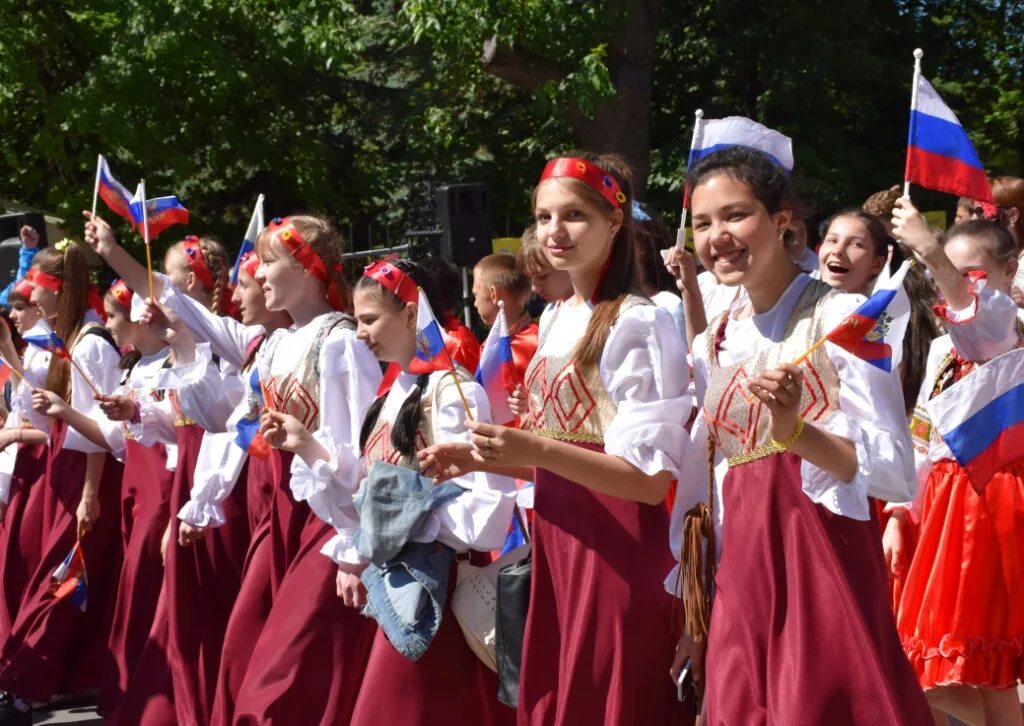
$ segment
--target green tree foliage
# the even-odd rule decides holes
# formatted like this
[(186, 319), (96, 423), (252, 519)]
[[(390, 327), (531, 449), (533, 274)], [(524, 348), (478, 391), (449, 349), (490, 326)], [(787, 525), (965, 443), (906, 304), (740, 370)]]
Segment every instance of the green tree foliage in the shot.
[(323, 211), (366, 242), (366, 228), (404, 230), (410, 215), (410, 188), (422, 181), (486, 181), (491, 191), (495, 230), (517, 234), (529, 216), (529, 192), (546, 157), (582, 145), (621, 152), (637, 167), (639, 186), (656, 206), (671, 213), (677, 207), (695, 107), (710, 117), (747, 114), (795, 138), (798, 187), (824, 211), (901, 180), (914, 46), (925, 48), (925, 71), (960, 116), (992, 172), (1019, 173), (1024, 156), (1022, 75), (1024, 4), (1019, 0), (860, 0), (839, 4), (813, 0), (786, 3), (629, 0), (308, 0), (278, 4), (263, 0), (0, 0), (0, 196), (75, 218), (90, 202), (96, 153), (106, 154), (117, 177), (130, 187), (144, 174), (151, 195), (176, 194), (191, 208), (194, 231), (219, 233), (231, 245), (240, 237), (257, 192), (267, 194), (269, 215), (301, 210)]

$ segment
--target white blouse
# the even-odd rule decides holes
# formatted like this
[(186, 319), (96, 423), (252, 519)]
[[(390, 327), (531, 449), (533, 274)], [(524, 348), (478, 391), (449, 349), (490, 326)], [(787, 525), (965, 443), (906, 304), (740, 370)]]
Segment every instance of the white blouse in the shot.
[[(684, 346), (669, 312), (653, 304), (633, 305), (623, 311), (611, 327), (599, 364), (599, 376), (617, 412), (604, 434), (605, 453), (623, 458), (650, 476), (666, 470), (676, 479), (683, 473), (682, 463), (690, 443), (686, 427), (692, 412), (694, 400), (689, 388), (690, 370)], [(593, 310), (593, 305), (562, 302), (556, 318), (553, 310), (545, 312), (540, 321), (538, 356), (565, 357), (570, 354), (585, 331)]]
[[(467, 491), (432, 511), (413, 538), (417, 542), (441, 542), (458, 551), (473, 549), (484, 551), (500, 548), (504, 542), (512, 517), (516, 494), (515, 481), (509, 478), (482, 472), (473, 472), (451, 480)], [(331, 462), (318, 462), (311, 470), (296, 459), (293, 468), (293, 487), (300, 476), (312, 482), (334, 482), (340, 493), (344, 487), (345, 508), (337, 511), (343, 516), (333, 523), (339, 533), (320, 550), (339, 563), (358, 563), (363, 560), (354, 546), (359, 517), (350, 501), (367, 472), (369, 463), (362, 458), (355, 476), (347, 479), (348, 484), (341, 484), (335, 472), (340, 469), (333, 454)], [(438, 385), (450, 377), (448, 372), (436, 372), (431, 375), (423, 396), (433, 398), (431, 421), (420, 424), (431, 428), (435, 443), (466, 442), (470, 438), (465, 407), (455, 385)], [(378, 420), (393, 423), (416, 382), (417, 375), (403, 372), (398, 376), (387, 395)], [(490, 421), (490, 406), (485, 390), (475, 382), (460, 382), (474, 420)]]
[[(71, 366), (71, 407), (85, 415), (99, 422), (108, 420), (94, 397), (94, 392), (79, 370), (84, 370), (101, 393), (110, 394), (117, 390), (124, 370), (119, 367), (121, 355), (106, 339), (96, 334), (91, 333), (80, 336), (78, 342), (74, 344), (71, 353), (73, 359), (78, 366)], [(106, 453), (107, 449), (99, 447), (69, 426), (64, 444), (65, 448), (86, 453)], [(101, 323), (97, 314), (90, 309), (85, 315), (85, 322)]]
[[(162, 370), (168, 355), (167, 348), (141, 358), (132, 368), (123, 384), (113, 391), (114, 395), (131, 396), (139, 405), (139, 422), (126, 422), (112, 421), (103, 414), (96, 420), (112, 454), (120, 460), (124, 461), (127, 433), (144, 446), (152, 446), (157, 443), (174, 445), (176, 441), (174, 429), (174, 415), (168, 400), (156, 397)], [(173, 469), (173, 459), (170, 463)]]
[[(21, 428), (27, 424), (37, 431), (42, 431), (49, 439), (50, 427), (49, 418), (35, 411), (32, 405), (32, 388), (44, 388), (50, 360), (50, 353), (32, 345), (27, 345), (23, 357), (23, 379), (12, 376), (11, 407), (4, 429)], [(14, 443), (5, 448), (0, 454), (0, 503), (8, 503), (13, 473), (20, 444)], [(24, 335), (48, 335), (51, 330), (48, 326), (38, 323)]]
[[(863, 521), (870, 519), (869, 496), (888, 501), (906, 501), (916, 489), (913, 471), (913, 454), (898, 371), (886, 372), (831, 343), (826, 343), (824, 349), (839, 373), (839, 408), (813, 424), (852, 442), (856, 450), (857, 468), (852, 482), (845, 482), (806, 461), (801, 462), (802, 489), (807, 497), (836, 514)], [(730, 317), (718, 355), (722, 366), (734, 365), (766, 349), (782, 339), (794, 310), (811, 278), (801, 273), (793, 282), (771, 310), (741, 319)], [(691, 452), (676, 496), (670, 529), (670, 546), (675, 556), (679, 556), (684, 515), (696, 503), (707, 500), (707, 426), (703, 415), (699, 415), (693, 427)], [(722, 487), (728, 465), (719, 449), (714, 460), (715, 496), (713, 507), (719, 553), (721, 549), (721, 525), (727, 513), (723, 508)], [(710, 329), (696, 339), (694, 346), (695, 386), (701, 401), (711, 372), (705, 335), (713, 334)], [(837, 325), (865, 299), (859, 295), (845, 294), (836, 297), (829, 307), (824, 328), (830, 330)], [(673, 591), (675, 572), (666, 581), (666, 586)]]
[(683, 302), (679, 296), (668, 291), (663, 291), (656, 292), (651, 298), (652, 302), (659, 307), (663, 308), (671, 315), (676, 328), (680, 334), (684, 350), (687, 350), (687, 339), (685, 313)]
[(697, 279), (699, 288), (704, 305), (706, 319), (709, 323), (720, 314), (734, 308), (737, 303), (746, 299), (746, 291), (741, 287), (732, 287), (721, 284), (712, 272), (705, 271), (698, 274)]

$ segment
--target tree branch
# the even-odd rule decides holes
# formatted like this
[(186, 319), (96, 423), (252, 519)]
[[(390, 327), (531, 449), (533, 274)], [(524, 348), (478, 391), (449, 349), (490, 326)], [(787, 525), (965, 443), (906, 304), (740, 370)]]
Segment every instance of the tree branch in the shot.
[(531, 92), (548, 81), (558, 81), (565, 77), (565, 72), (555, 64), (511, 43), (501, 43), (496, 36), (492, 36), (484, 45), (481, 61), (485, 71), (512, 84)]

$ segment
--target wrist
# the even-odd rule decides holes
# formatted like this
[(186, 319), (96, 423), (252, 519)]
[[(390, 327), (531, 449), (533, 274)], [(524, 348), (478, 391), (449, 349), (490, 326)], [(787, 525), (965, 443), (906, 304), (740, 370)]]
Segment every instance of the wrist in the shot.
[(805, 423), (803, 417), (798, 417), (794, 425), (790, 429), (790, 433), (784, 438), (779, 438), (779, 432), (773, 432), (771, 444), (782, 450), (790, 450), (802, 436), (805, 428)]

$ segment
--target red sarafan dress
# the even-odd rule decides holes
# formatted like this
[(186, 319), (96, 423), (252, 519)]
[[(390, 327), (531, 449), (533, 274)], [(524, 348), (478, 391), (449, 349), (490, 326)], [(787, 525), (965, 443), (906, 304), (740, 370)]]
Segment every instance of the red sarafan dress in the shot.
[[(693, 706), (679, 703), (668, 672), (674, 653), (672, 599), (661, 583), (672, 562), (668, 547), (669, 515), (667, 508), (599, 493), (538, 466), (535, 478), (533, 568), (522, 665), (517, 718), (520, 725), (591, 724), (618, 726), (681, 723)], [(581, 369), (573, 357), (593, 310), (589, 304), (562, 303), (542, 316), (539, 346), (527, 373), (531, 429), (538, 435), (623, 458), (650, 476), (668, 470), (675, 478), (689, 441), (685, 427), (694, 403), (687, 389), (690, 374), (684, 351), (670, 315), (641, 298), (629, 297), (623, 303), (598, 363)]]
[[(107, 453), (97, 490), (102, 511), (91, 532), (85, 535), (81, 545), (89, 578), (87, 607), (84, 613), (67, 598), (55, 599), (51, 586), (52, 574), (76, 544), (77, 510), (83, 490), (88, 453), (106, 453), (59, 420), (51, 427), (46, 476), (43, 486), (42, 547), (39, 563), (29, 580), (27, 594), (4, 645), (0, 666), (0, 688), (29, 701), (48, 702), (56, 693), (77, 693), (97, 687), (110, 630), (122, 554), (119, 504), (122, 465)], [(100, 390), (113, 391), (120, 383), (119, 353), (102, 329), (98, 317), (90, 311), (77, 339), (70, 344), (72, 358)], [(105, 418), (93, 396), (93, 391), (77, 368), (71, 370), (71, 406), (95, 419)]]
[[(941, 308), (950, 324), (950, 335), (934, 340), (914, 421), (920, 479), (925, 482), (912, 508), (920, 522), (920, 536), (898, 612), (898, 628), (907, 654), (924, 689), (950, 685), (966, 685), (996, 689), (1012, 687), (1024, 679), (1024, 458), (1002, 463), (986, 485), (973, 482), (938, 432), (960, 422), (937, 420), (930, 411), (940, 398), (957, 397), (975, 403), (986, 392), (976, 388), (979, 374), (1020, 375), (1024, 329), (1016, 318), (1016, 307), (1007, 295), (982, 290), (972, 308), (959, 314)], [(999, 426), (999, 415), (990, 412), (986, 425)]]
[[(709, 435), (715, 448), (713, 509), (720, 551), (706, 652), (703, 724), (885, 724), (901, 726), (933, 723), (926, 700), (900, 647), (889, 602), (888, 582), (875, 515), (867, 497), (906, 499), (911, 493), (912, 454), (898, 375), (884, 371), (831, 344), (816, 348), (803, 363), (802, 417), (807, 423), (853, 442), (858, 464), (852, 481), (845, 482), (771, 443), (769, 411), (748, 390), (748, 379), (799, 357), (854, 309), (863, 297), (837, 294), (826, 285), (799, 274), (771, 310), (745, 318), (736, 310), (720, 315), (693, 347), (697, 391), (705, 390), (702, 414), (694, 424), (692, 452), (706, 451)], [(706, 501), (708, 463), (698, 455), (680, 485), (673, 516), (673, 550), (680, 551), (679, 522), (694, 501)]]
[[(38, 565), (41, 554), (44, 486), (48, 448), (46, 444), (31, 445), (22, 443), (10, 446), (0, 453), (0, 496), (6, 494), (7, 511), (0, 529), (0, 642), (6, 640), (21, 604), (28, 593), (29, 578)], [(5, 427), (49, 432), (50, 420), (32, 410), (31, 388), (44, 386), (51, 355), (34, 346), (27, 346), (24, 356), (24, 379), (17, 379), (12, 389), (12, 407)], [(26, 333), (32, 335), (46, 333), (40, 325)]]
[[(405, 657), (390, 643), (382, 629), (376, 627), (350, 722), (351, 726), (376, 726), (380, 724), (405, 724), (459, 726), (501, 726), (515, 722), (515, 711), (497, 701), (497, 678), (471, 650), (451, 608), (451, 595), (456, 585), (456, 565), (453, 561), (448, 584), (449, 598), (445, 605), (438, 630), (423, 656), (415, 662)], [(491, 415), (485, 390), (463, 373), (461, 396), (450, 372), (437, 371), (425, 381), (410, 373), (401, 373), (391, 386), (363, 452), (367, 466), (378, 460), (417, 470), (419, 461), (396, 450), (390, 437), (402, 405), (418, 385), (421, 390), (421, 421), (414, 439), (417, 450), (433, 444), (469, 440), (463, 394), (475, 420), (488, 421)], [(508, 478), (475, 472), (452, 480), (467, 491), (434, 510), (424, 527), (437, 541), (469, 556), (473, 564), (484, 565), (490, 561), (485, 552), (499, 547), (505, 538), (514, 503), (514, 482)], [(334, 543), (348, 561), (358, 561), (353, 532), (340, 534)]]

